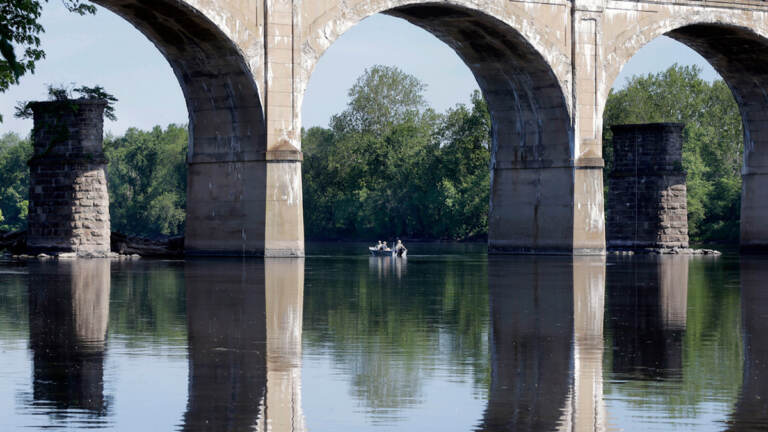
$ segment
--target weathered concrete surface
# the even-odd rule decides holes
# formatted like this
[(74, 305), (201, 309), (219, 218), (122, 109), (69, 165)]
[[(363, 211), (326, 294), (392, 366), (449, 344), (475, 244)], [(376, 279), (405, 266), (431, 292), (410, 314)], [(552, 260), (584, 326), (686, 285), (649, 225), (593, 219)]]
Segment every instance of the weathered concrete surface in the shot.
[(489, 0), (96, 0), (127, 19), (154, 42), (172, 65), (184, 92), (190, 115), (190, 137), (187, 251), (194, 253), (300, 256), (303, 252), (301, 197), (284, 193), (300, 189), (301, 113), (304, 93), (319, 58), (343, 33), (370, 15), (384, 13), (403, 18), (435, 35), (452, 47), (471, 69), (489, 105), (493, 121), (492, 182), (489, 246), (492, 251), (510, 252), (603, 253), (605, 248), (602, 187), (602, 114), (613, 80), (636, 51), (656, 37), (665, 33), (689, 45), (709, 60), (728, 82), (745, 117), (745, 174), (755, 177), (745, 181), (743, 242), (752, 246), (768, 245), (768, 232), (758, 226), (764, 209), (752, 203), (768, 170), (768, 157), (762, 147), (768, 146), (768, 111), (763, 91), (768, 85), (768, 73), (761, 66), (768, 57), (768, 6), (762, 1), (746, 0), (742, 2), (572, 0), (525, 1)]
[(34, 114), (34, 124), (33, 137), (34, 153), (30, 161), (29, 207), (27, 241), (27, 249), (33, 253), (42, 252), (74, 252), (80, 255), (107, 255), (110, 251), (110, 223), (106, 171), (107, 162), (103, 152), (103, 113), (107, 102), (103, 100), (78, 99), (61, 101), (39, 102), (31, 104)]
[(188, 167), (187, 203), (187, 218), (185, 236), (185, 247), (188, 254), (211, 255), (262, 255), (264, 250), (265, 211), (267, 166), (265, 161), (232, 162), (190, 163)]
[(743, 252), (752, 253), (764, 253), (768, 251), (768, 225), (766, 217), (768, 213), (768, 173), (755, 172), (755, 170), (746, 168), (743, 173), (742, 180), (742, 194), (741, 217), (740, 225), (741, 229), (740, 247)]

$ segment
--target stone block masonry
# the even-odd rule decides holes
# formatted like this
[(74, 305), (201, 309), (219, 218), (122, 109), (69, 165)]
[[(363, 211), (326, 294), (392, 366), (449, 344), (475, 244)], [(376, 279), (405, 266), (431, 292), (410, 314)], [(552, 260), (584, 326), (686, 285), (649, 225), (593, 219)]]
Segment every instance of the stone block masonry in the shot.
[(609, 178), (606, 207), (607, 213), (607, 248), (612, 249), (687, 249), (689, 245), (687, 211), (686, 175), (682, 168), (682, 134), (684, 125), (675, 123), (657, 123), (653, 124), (619, 125), (611, 127), (613, 134), (614, 166)]
[(34, 154), (29, 162), (30, 172), (29, 207), (27, 247), (31, 252), (74, 252), (81, 256), (104, 256), (110, 253), (110, 219), (106, 172), (107, 162), (103, 152), (103, 113), (107, 103), (103, 100), (77, 99), (71, 100), (32, 103), (34, 121), (33, 138)]

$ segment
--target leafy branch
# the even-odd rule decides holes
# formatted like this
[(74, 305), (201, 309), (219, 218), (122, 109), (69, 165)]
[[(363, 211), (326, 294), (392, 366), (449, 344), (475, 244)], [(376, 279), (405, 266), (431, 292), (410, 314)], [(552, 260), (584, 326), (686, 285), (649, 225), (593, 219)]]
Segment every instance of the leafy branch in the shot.
[[(109, 93), (101, 86), (87, 87), (89, 86), (82, 86), (72, 89), (62, 85), (58, 86), (48, 85), (48, 99), (52, 101), (83, 100), (105, 100), (107, 103), (104, 112), (105, 117), (114, 122), (117, 118), (115, 111), (115, 104), (118, 100), (115, 96)], [(19, 101), (15, 108), (15, 117), (28, 119), (33, 117), (32, 102), (28, 101)], [(81, 96), (78, 98), (73, 98), (73, 92)]]
[[(40, 36), (46, 30), (39, 22), (42, 12), (43, 3), (48, 3), (49, 0), (17, 0), (0, 2), (0, 92), (4, 92), (12, 85), (17, 84), (20, 78), (27, 73), (34, 73), (36, 63), (46, 57), (45, 53), (40, 47), (41, 43)], [(61, 0), (68, 11), (81, 15), (95, 14), (97, 9), (94, 5), (87, 4), (82, 0)]]

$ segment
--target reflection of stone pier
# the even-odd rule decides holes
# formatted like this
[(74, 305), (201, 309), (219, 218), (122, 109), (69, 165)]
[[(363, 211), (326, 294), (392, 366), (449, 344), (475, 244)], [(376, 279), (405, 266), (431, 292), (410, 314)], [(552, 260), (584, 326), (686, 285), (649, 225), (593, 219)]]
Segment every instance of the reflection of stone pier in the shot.
[(608, 320), (615, 352), (626, 353), (613, 357), (613, 372), (634, 379), (679, 378), (682, 371), (682, 342), (686, 321), (688, 273), (690, 257), (684, 256), (665, 255), (646, 259), (634, 258), (630, 262), (608, 267), (607, 277), (610, 288), (606, 295), (607, 309), (611, 315), (622, 319)]
[(188, 261), (185, 270), (189, 340), (189, 400), (181, 429), (191, 431), (239, 431), (243, 430), (301, 432), (305, 430), (301, 405), (301, 349), (304, 269), (303, 260), (267, 260), (263, 261), (217, 261), (215, 265), (204, 261)]
[(605, 407), (603, 401), (603, 357), (604, 341), (603, 336), (606, 262), (604, 257), (573, 257), (574, 333), (574, 380), (572, 389), (570, 406), (572, 410), (567, 417), (567, 421), (562, 424), (560, 430), (581, 432), (605, 430)]
[(768, 330), (768, 291), (766, 284), (768, 280), (768, 263), (765, 259), (741, 257), (741, 300), (744, 352), (744, 363), (741, 393), (737, 402), (730, 420), (728, 430), (735, 431), (748, 431), (765, 430), (765, 426), (768, 422)]
[(301, 372), (304, 272), (304, 259), (267, 259), (265, 261), (266, 292), (267, 300), (266, 314), (267, 318), (267, 391), (266, 404), (268, 417), (266, 425), (261, 425), (260, 431), (271, 431), (301, 432), (305, 430), (305, 423), (301, 405)]
[(224, 261), (215, 263), (193, 261), (186, 264), (185, 273), (189, 349), (189, 386), (187, 410), (184, 417), (183, 430), (196, 431), (237, 431), (250, 429), (258, 421), (266, 389), (266, 348), (264, 266), (259, 263), (245, 263), (238, 261)]
[(99, 415), (106, 415), (108, 404), (104, 392), (104, 360), (109, 309), (110, 283), (110, 262), (106, 260), (75, 261), (35, 265), (30, 269), (29, 286), (29, 309), (30, 347), (33, 358), (33, 397), (35, 401), (50, 405), (57, 410), (80, 409)]
[(602, 398), (602, 357), (603, 295), (605, 283), (605, 263), (603, 257), (581, 257), (576, 260), (553, 258), (514, 258), (489, 260), (489, 286), (492, 326), (491, 348), (492, 368), (489, 401), (479, 431), (538, 431), (555, 430), (588, 431), (602, 430), (605, 416)]

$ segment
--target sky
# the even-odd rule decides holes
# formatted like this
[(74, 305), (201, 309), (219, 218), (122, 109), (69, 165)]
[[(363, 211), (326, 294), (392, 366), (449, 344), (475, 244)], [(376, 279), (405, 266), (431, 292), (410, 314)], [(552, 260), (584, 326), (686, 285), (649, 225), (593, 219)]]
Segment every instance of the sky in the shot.
[[(94, 16), (81, 17), (67, 12), (59, 1), (53, 0), (45, 6), (41, 22), (47, 31), (41, 39), (48, 58), (38, 63), (35, 74), (23, 77), (20, 84), (0, 95), (0, 113), (3, 117), (0, 133), (15, 132), (25, 137), (31, 129), (32, 121), (13, 118), (14, 108), (19, 101), (46, 100), (46, 85), (100, 85), (119, 99), (116, 108), (118, 121), (105, 121), (105, 131), (120, 136), (129, 126), (148, 130), (157, 125), (165, 126), (170, 123), (185, 124), (189, 120), (181, 90), (170, 66), (154, 45), (126, 21), (103, 8)], [(449, 47), (427, 32), (403, 20), (383, 15), (376, 15), (363, 21), (340, 37), (321, 58), (310, 80), (304, 100), (302, 114), (304, 127), (327, 126), (331, 116), (345, 109), (348, 90), (365, 69), (377, 64), (396, 66), (427, 84), (426, 99), (435, 110), (443, 111), (459, 103), (467, 103), (477, 84), (469, 70)], [(700, 65), (704, 78), (711, 80), (719, 77), (706, 61), (688, 47), (662, 36), (648, 44), (631, 59), (615, 82), (613, 87), (622, 86), (629, 76), (661, 71), (675, 63)]]

